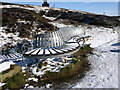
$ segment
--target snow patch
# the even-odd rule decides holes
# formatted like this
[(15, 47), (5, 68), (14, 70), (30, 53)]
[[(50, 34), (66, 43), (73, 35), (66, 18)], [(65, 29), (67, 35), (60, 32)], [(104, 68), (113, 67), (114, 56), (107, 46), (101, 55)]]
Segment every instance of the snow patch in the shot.
[(38, 78), (28, 78), (29, 82), (31, 80), (35, 82), (38, 82)]
[(52, 20), (52, 21), (56, 19), (57, 18), (52, 17), (48, 17), (44, 15), (42, 16), (47, 19)]
[(12, 65), (16, 64), (11, 61), (7, 61), (9, 62), (5, 62), (1, 64), (0, 65), (0, 73), (10, 68), (10, 65)]
[(88, 72), (87, 72), (85, 77), (73, 86), (73, 88), (118, 88), (118, 53), (111, 52), (109, 51), (116, 49), (114, 50), (118, 49), (118, 46), (115, 47), (111, 45), (118, 42), (118, 35), (116, 31), (113, 32), (113, 29), (105, 28), (101, 27), (97, 28), (99, 27), (92, 27), (92, 29), (86, 29), (86, 35), (92, 36), (92, 39), (87, 41), (86, 44), (91, 44), (91, 48), (92, 46), (94, 49), (94, 55), (90, 55), (88, 58), (89, 62), (90, 60), (91, 66), (91, 70)]
[(75, 27), (72, 25), (67, 25), (60, 23), (50, 22), (50, 24), (51, 24), (58, 27), (58, 28), (67, 27)]
[(0, 81), (0, 86), (1, 88), (4, 84), (5, 86), (5, 83), (1, 83)]

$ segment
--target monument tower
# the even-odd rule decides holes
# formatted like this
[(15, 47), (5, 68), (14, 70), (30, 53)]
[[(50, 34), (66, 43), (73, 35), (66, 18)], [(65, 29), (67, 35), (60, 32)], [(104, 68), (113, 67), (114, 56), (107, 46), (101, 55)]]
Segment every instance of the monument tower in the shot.
[(42, 6), (45, 7), (49, 7), (49, 3), (47, 3), (47, 0), (43, 0), (43, 2)]

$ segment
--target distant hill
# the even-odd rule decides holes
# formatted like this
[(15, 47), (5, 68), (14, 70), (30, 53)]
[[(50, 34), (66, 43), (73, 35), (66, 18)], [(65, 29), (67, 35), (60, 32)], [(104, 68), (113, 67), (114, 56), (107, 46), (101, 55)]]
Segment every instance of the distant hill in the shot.
[[(111, 16), (101, 15), (85, 12), (81, 11), (77, 11), (65, 9), (58, 10), (50, 9), (50, 10), (46, 12), (47, 11), (44, 11), (45, 15), (49, 17), (56, 17), (55, 21), (56, 19), (56, 21), (61, 19), (67, 21), (65, 20), (72, 22), (70, 23), (74, 22), (73, 25), (76, 21), (76, 23), (80, 23), (92, 25), (107, 27), (113, 27), (120, 26), (120, 17), (118, 16)], [(41, 16), (43, 13), (42, 11), (42, 13)]]
[(72, 10), (61, 8), (50, 8), (52, 7), (48, 8), (46, 8), (39, 6), (34, 7), (36, 6), (29, 5), (15, 4), (6, 3), (2, 2), (2, 5), (15, 5), (26, 8), (35, 8), (37, 7), (39, 10), (38, 9), (39, 13), (38, 14), (42, 16), (43, 15), (47, 16), (48, 17), (54, 17), (57, 19), (55, 20), (62, 19), (67, 19), (71, 21), (72, 20), (77, 22), (82, 23), (93, 25), (103, 26), (108, 27), (114, 26), (118, 26), (120, 25), (120, 21), (119, 21), (117, 16), (113, 17), (113, 16), (100, 15), (92, 13), (82, 11), (78, 11)]
[[(57, 30), (57, 27), (56, 27), (48, 22), (57, 22), (65, 24), (70, 24), (75, 25), (86, 24), (99, 26), (108, 27), (115, 27), (120, 26), (120, 17), (115, 17), (95, 14), (82, 11), (68, 10), (69, 9), (58, 8), (44, 7), (38, 6), (26, 5), (14, 4), (6, 3), (2, 2), (2, 17), (3, 15), (2, 22), (2, 26), (4, 27), (8, 27), (4, 30), (8, 33), (13, 32), (11, 33), (19, 32), (19, 36), (29, 38), (30, 34), (34, 34), (33, 35), (42, 31), (48, 31)], [(44, 17), (53, 17), (56, 19), (52, 20), (48, 20), (47, 18)]]
[[(53, 26), (54, 25), (47, 23), (50, 21), (48, 20), (47, 19), (43, 17), (39, 14), (32, 10), (28, 10), (23, 8), (13, 7), (15, 8), (2, 8), (2, 27), (8, 27), (5, 29), (6, 33), (12, 33), (19, 32), (19, 36), (22, 37), (24, 37), (29, 38), (30, 34), (35, 34), (42, 31), (48, 31), (57, 30), (57, 27)], [(13, 4), (3, 3), (3, 5), (15, 5)]]

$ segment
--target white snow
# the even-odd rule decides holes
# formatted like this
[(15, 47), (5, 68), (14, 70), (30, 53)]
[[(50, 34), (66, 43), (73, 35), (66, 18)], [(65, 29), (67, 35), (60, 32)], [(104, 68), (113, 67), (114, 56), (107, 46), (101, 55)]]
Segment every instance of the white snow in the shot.
[(26, 87), (30, 84), (25, 84), (25, 88)]
[(5, 62), (1, 64), (0, 65), (0, 73), (10, 68), (10, 65), (16, 64), (11, 61), (7, 61), (9, 62)]
[(44, 15), (42, 16), (47, 19), (52, 20), (52, 21), (56, 19), (57, 18), (52, 17), (48, 17)]
[(22, 68), (22, 72), (25, 73), (27, 71), (25, 69), (27, 68), (23, 67)]
[(29, 86), (26, 88), (35, 88), (33, 86)]
[(27, 21), (18, 19), (17, 21), (18, 23), (22, 23), (27, 24), (27, 23), (31, 24), (31, 21)]
[[(88, 58), (91, 64), (91, 70), (88, 72), (87, 72), (85, 77), (73, 86), (73, 88), (118, 88), (118, 53), (110, 52), (110, 50), (118, 49), (118, 47), (116, 46), (110, 46), (113, 44), (118, 42), (118, 36), (117, 32), (112, 29), (108, 28), (99, 27), (91, 26), (92, 29), (82, 28), (84, 31), (85, 29), (85, 35), (87, 36), (91, 36), (91, 39), (86, 42), (86, 44), (91, 44), (91, 48), (92, 46), (94, 49), (94, 55), (90, 55)], [(45, 74), (45, 71), (58, 72), (60, 68), (60, 67), (63, 68), (71, 63), (65, 63), (57, 61), (53, 61), (53, 59), (48, 59), (46, 60), (48, 64), (48, 65), (41, 68), (37, 73), (37, 67), (32, 68), (32, 73), (39, 76), (39, 75), (41, 76)], [(9, 43), (16, 44), (17, 42), (18, 41), (22, 39), (18, 37), (19, 33), (15, 33), (17, 34), (15, 35), (11, 33), (6, 34), (3, 29), (7, 27), (0, 27), (0, 49), (5, 44)], [(62, 9), (54, 8), (44, 7), (34, 6), (30, 8), (31, 7), (26, 7), (15, 5), (1, 5), (0, 8), (8, 8), (17, 7), (36, 11), (38, 14), (40, 10), (46, 11), (46, 13), (49, 9), (60, 10)], [(15, 64), (11, 61), (7, 61), (0, 64), (0, 72), (4, 71), (8, 69), (9, 69), (11, 64)], [(50, 23), (60, 28), (63, 27), (74, 27), (71, 25), (66, 25), (61, 23), (51, 22)], [(43, 16), (44, 17), (51, 20), (53, 20), (56, 18)], [(38, 55), (41, 54), (39, 55), (43, 54), (43, 50), (41, 50)], [(13, 36), (14, 40), (8, 38)], [(34, 88), (33, 86), (29, 86), (28, 88)], [(57, 53), (53, 51), (52, 50), (51, 48), (52, 53)], [(22, 22), (26, 23), (27, 22), (21, 21), (18, 22)], [(35, 79), (31, 79), (36, 81), (38, 81)], [(0, 83), (0, 86), (4, 85)], [(88, 13), (84, 12), (82, 12), (86, 14)], [(62, 66), (60, 65), (62, 64), (65, 66)], [(42, 71), (45, 67), (46, 69)], [(46, 86), (49, 87), (50, 85)], [(81, 28), (79, 28), (80, 29), (81, 31)], [(53, 65), (55, 66), (50, 66)], [(2, 61), (1, 59), (0, 61)]]
[(54, 24), (52, 25), (56, 26), (60, 28), (65, 27), (73, 27), (73, 25), (67, 25), (60, 23), (54, 22), (50, 22), (50, 24)]
[[(64, 58), (57, 60), (59, 61), (54, 61), (54, 58), (48, 58), (42, 63), (47, 62), (47, 65), (45, 66), (41, 66), (43, 67), (39, 68), (36, 66), (32, 68), (31, 69), (32, 73), (35, 75), (42, 77), (46, 72), (46, 71), (55, 72), (59, 72), (60, 70), (61, 69), (69, 65), (70, 65), (71, 62), (68, 62), (73, 59), (69, 58)], [(63, 59), (66, 59), (67, 62), (63, 62)], [(38, 68), (38, 72), (37, 70)]]
[(12, 8), (16, 7), (17, 8), (21, 8), (30, 10), (34, 10), (34, 8), (33, 7), (29, 8), (30, 7), (23, 7), (27, 5), (22, 6), (16, 5), (0, 5), (0, 8)]
[(5, 83), (1, 83), (0, 81), (0, 86), (1, 88), (4, 84), (5, 86)]
[(53, 84), (46, 84), (46, 88), (50, 88), (52, 85)]
[(29, 82), (31, 80), (35, 82), (38, 82), (38, 78), (28, 78)]
[(32, 68), (32, 73), (35, 75), (39, 76), (43, 76), (45, 73), (41, 71), (37, 72), (37, 67), (33, 67), (35, 68)]
[[(0, 48), (2, 48), (5, 44), (12, 43), (10, 44), (15, 45), (17, 42), (22, 40), (26, 38), (21, 38), (17, 36), (19, 35), (11, 33), (5, 33), (5, 30), (3, 30), (7, 27), (0, 27)], [(12, 39), (8, 37), (10, 37), (14, 38)]]
[(113, 29), (104, 28), (100, 27), (99, 28), (95, 27), (92, 27), (94, 28), (90, 30), (86, 30), (86, 35), (88, 35), (92, 36), (92, 39), (85, 43), (90, 44), (91, 44), (91, 47), (94, 47), (94, 55), (90, 55), (88, 58), (89, 62), (90, 60), (91, 66), (91, 70), (88, 72), (87, 72), (85, 77), (80, 81), (73, 86), (73, 88), (118, 88), (118, 53), (110, 52), (110, 50), (118, 49), (118, 47), (116, 46), (111, 46), (112, 44), (117, 43), (118, 39), (118, 35), (116, 31), (113, 32)]

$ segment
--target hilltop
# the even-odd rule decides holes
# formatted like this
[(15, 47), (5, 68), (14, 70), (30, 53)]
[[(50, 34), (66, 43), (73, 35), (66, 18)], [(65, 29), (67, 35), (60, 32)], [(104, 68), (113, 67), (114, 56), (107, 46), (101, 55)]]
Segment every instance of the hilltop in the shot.
[[(1, 33), (0, 36), (1, 43), (2, 43), (0, 47), (6, 46), (8, 47), (10, 46), (14, 43), (14, 45), (12, 45), (13, 46), (18, 42), (26, 38), (27, 39), (33, 39), (34, 35), (40, 33), (46, 32), (47, 31), (51, 31), (58, 30), (60, 26), (61, 27), (67, 27), (71, 26), (76, 27), (80, 25), (83, 27), (86, 27), (86, 25), (90, 26), (91, 25), (99, 27), (102, 26), (100, 27), (112, 28), (120, 26), (120, 17), (112, 16), (99, 15), (97, 14), (81, 11), (72, 10), (61, 8), (45, 7), (28, 5), (16, 4), (0, 2), (2, 4), (0, 8), (2, 9), (2, 25), (0, 33)], [(6, 45), (7, 44), (8, 44), (10, 45)]]
[[(117, 45), (118, 45), (120, 40), (118, 35), (120, 28), (120, 17), (112, 16), (100, 15), (92, 13), (81, 11), (71, 10), (60, 8), (45, 7), (28, 5), (13, 4), (7, 3), (3, 3), (0, 7), (2, 10), (2, 27), (0, 27), (0, 48), (3, 53), (0, 56), (0, 73), (5, 76), (1, 79), (6, 79), (4, 84), (0, 82), (0, 86), (2, 86), (5, 88), (11, 87), (12, 88), (18, 87), (26, 89), (27, 88), (51, 88), (49, 87), (56, 88), (118, 88), (118, 54), (119, 50)], [(37, 65), (36, 60), (31, 58), (23, 58), (23, 53), (32, 49), (33, 39), (35, 34), (43, 33), (45, 32), (57, 30), (63, 30), (63, 32), (66, 36), (72, 34), (82, 31), (83, 33), (78, 36), (83, 37), (81, 38), (87, 37), (84, 44), (81, 51), (75, 53), (69, 57), (55, 58), (48, 58), (41, 64)], [(83, 75), (75, 75), (76, 81), (74, 77), (64, 82), (63, 81), (64, 78), (62, 78), (62, 82), (60, 79), (60, 84), (58, 83), (55, 85), (51, 79), (51, 77), (54, 78), (55, 73), (61, 70), (63, 71), (63, 74), (59, 73), (59, 74), (64, 75), (64, 71), (66, 75), (71, 74), (67, 69), (74, 71), (72, 67), (77, 66), (71, 64), (71, 60), (77, 61), (84, 61), (86, 62), (84, 58), (88, 59), (88, 63), (84, 63), (83, 66), (90, 65), (90, 70), (86, 72), (84, 78), (83, 76), (82, 81), (80, 77)], [(45, 74), (45, 78), (50, 76), (50, 82), (46, 81), (44, 83), (40, 81)], [(30, 75), (25, 68), (26, 65), (31, 67), (29, 69)], [(90, 54), (83, 54), (91, 48)], [(77, 32), (67, 32), (67, 30), (74, 30)], [(65, 67), (70, 65), (71, 68)], [(79, 62), (77, 65), (81, 67)], [(76, 70), (80, 68), (78, 67), (74, 70)], [(61, 69), (65, 66), (64, 70)], [(24, 49), (23, 46), (27, 46)], [(26, 64), (23, 64), (25, 60)], [(84, 67), (80, 69), (84, 70)], [(21, 66), (16, 66), (16, 64), (19, 65)], [(51, 75), (51, 70), (53, 72)], [(85, 51), (84, 49), (83, 47), (85, 47)]]
[[(6, 8), (9, 4), (11, 6), (7, 7), (12, 9), (16, 7), (20, 9), (26, 9), (27, 12), (25, 13), (32, 11), (30, 12), (36, 13), (42, 17), (44, 17), (42, 18), (48, 17), (45, 19), (52, 18), (50, 17), (55, 18), (51, 20), (54, 21), (52, 20), (56, 21), (62, 21), (62, 23), (66, 22), (68, 22), (66, 23), (64, 24), (66, 24), (69, 23), (67, 24), (86, 24), (99, 26), (108, 27), (113, 27), (120, 26), (120, 17), (118, 16), (119, 17), (115, 16), (109, 16), (96, 14), (88, 12), (73, 10), (66, 9), (62, 8), (44, 7), (39, 6), (25, 5), (15, 4), (3, 3), (1, 4), (5, 6), (6, 4)], [(26, 17), (30, 18), (32, 17), (28, 16)]]
[(20, 8), (3, 8), (2, 11), (2, 27), (6, 27), (5, 31), (8, 33), (12, 33), (19, 32), (19, 36), (21, 37), (25, 37), (29, 38), (30, 34), (35, 34), (41, 31), (41, 30), (46, 31), (51, 31), (56, 29), (57, 28), (52, 25), (48, 23), (50, 21), (46, 19), (45, 18), (38, 14), (34, 11), (24, 9)]

